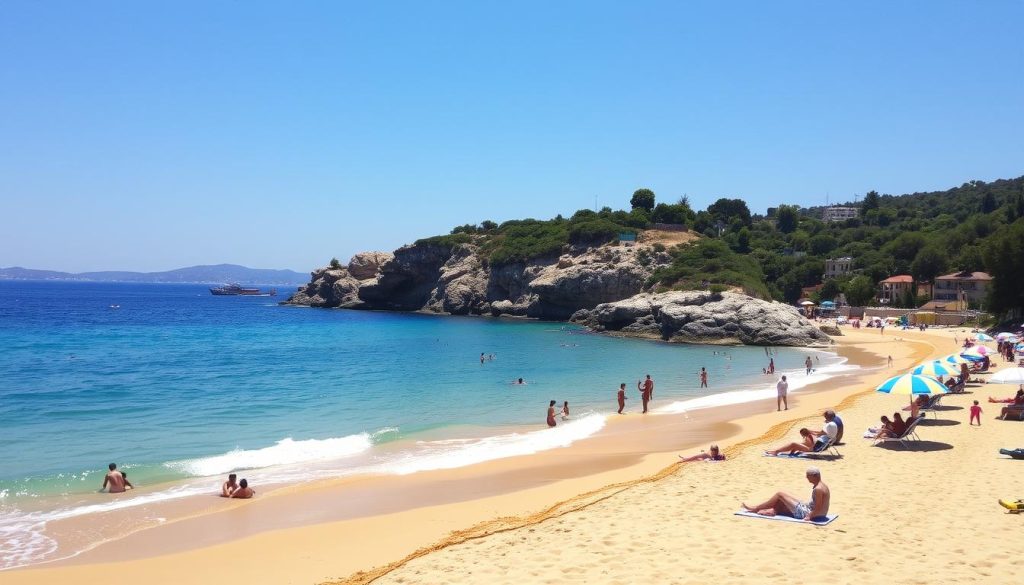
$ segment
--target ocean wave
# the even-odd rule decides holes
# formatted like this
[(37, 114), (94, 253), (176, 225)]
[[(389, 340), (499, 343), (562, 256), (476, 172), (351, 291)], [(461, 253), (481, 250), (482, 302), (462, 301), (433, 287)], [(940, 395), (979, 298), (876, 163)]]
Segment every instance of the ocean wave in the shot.
[(428, 470), (448, 469), (466, 466), (486, 461), (536, 453), (542, 451), (568, 446), (577, 441), (595, 434), (605, 426), (606, 416), (591, 412), (578, 419), (562, 423), (556, 427), (522, 433), (512, 433), (474, 439), (443, 440), (420, 443), (419, 449), (372, 467), (371, 471), (401, 475), (405, 475)]
[(683, 413), (701, 409), (740, 404), (753, 401), (773, 398), (777, 397), (776, 384), (779, 377), (786, 374), (789, 385), (788, 393), (795, 393), (811, 384), (823, 381), (845, 372), (855, 370), (857, 366), (847, 365), (845, 358), (841, 362), (820, 367), (814, 369), (808, 376), (803, 369), (784, 371), (777, 371), (766, 385), (697, 397), (673, 402), (665, 406), (655, 409), (655, 412), (674, 414)]
[[(275, 466), (345, 458), (362, 453), (370, 449), (373, 444), (373, 438), (368, 432), (343, 437), (323, 439), (312, 439), (296, 441), (291, 438), (282, 439), (272, 446), (250, 450), (236, 449), (221, 455), (164, 463), (165, 467), (191, 476), (202, 477), (221, 475), (239, 470), (258, 469)], [(374, 433), (375, 437), (385, 432), (398, 432), (389, 428)]]

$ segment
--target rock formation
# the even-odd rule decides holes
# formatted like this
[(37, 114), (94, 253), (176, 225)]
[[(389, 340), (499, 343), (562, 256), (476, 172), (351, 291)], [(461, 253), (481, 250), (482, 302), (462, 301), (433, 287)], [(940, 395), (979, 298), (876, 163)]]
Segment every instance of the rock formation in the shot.
[(571, 320), (599, 331), (614, 331), (633, 336), (653, 338), (676, 342), (796, 346), (823, 346), (832, 344), (831, 339), (811, 322), (800, 316), (795, 308), (778, 302), (769, 302), (732, 292), (719, 293), (674, 291), (660, 294), (641, 294), (619, 301), (601, 304), (589, 310), (580, 310), (573, 315)]

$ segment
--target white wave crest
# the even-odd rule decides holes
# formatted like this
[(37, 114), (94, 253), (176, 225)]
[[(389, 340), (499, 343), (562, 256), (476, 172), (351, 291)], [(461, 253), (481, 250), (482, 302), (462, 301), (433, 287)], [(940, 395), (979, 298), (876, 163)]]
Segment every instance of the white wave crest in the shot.
[(278, 465), (283, 465), (344, 458), (364, 452), (370, 449), (373, 443), (371, 436), (367, 432), (338, 438), (316, 439), (296, 441), (290, 438), (282, 439), (272, 446), (259, 449), (249, 450), (237, 449), (221, 455), (165, 463), (166, 467), (194, 476), (204, 477), (219, 475), (239, 470), (258, 469)]
[(530, 454), (566, 446), (597, 433), (605, 424), (606, 419), (604, 415), (593, 413), (572, 421), (561, 423), (557, 427), (523, 433), (513, 433), (460, 441), (443, 440), (420, 443), (421, 448), (375, 467), (373, 471), (403, 475), (429, 470), (448, 469), (470, 465), (485, 461)]

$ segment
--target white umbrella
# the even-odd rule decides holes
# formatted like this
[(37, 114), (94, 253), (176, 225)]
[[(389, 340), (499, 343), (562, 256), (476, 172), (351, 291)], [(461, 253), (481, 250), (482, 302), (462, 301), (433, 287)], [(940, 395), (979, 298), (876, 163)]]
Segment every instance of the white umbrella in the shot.
[(992, 376), (989, 380), (990, 383), (1007, 384), (1024, 384), (1024, 368), (1015, 367), (1001, 370)]
[(806, 306), (815, 305), (815, 303), (811, 301), (804, 301), (800, 304)]

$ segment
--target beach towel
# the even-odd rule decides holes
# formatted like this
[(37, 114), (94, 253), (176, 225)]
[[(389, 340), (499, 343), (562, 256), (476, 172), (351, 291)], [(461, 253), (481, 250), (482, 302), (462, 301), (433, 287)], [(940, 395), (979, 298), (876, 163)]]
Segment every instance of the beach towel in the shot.
[(830, 514), (823, 520), (808, 522), (794, 518), (790, 516), (777, 515), (775, 516), (765, 516), (749, 511), (737, 511), (734, 515), (770, 520), (774, 520), (805, 524), (812, 524), (818, 526), (823, 526), (829, 524), (838, 517), (838, 514)]
[(824, 452), (797, 452), (793, 453), (787, 452), (783, 452), (776, 455), (772, 455), (764, 451), (763, 456), (768, 457), (790, 459), (818, 459), (822, 456), (828, 456), (828, 454)]

